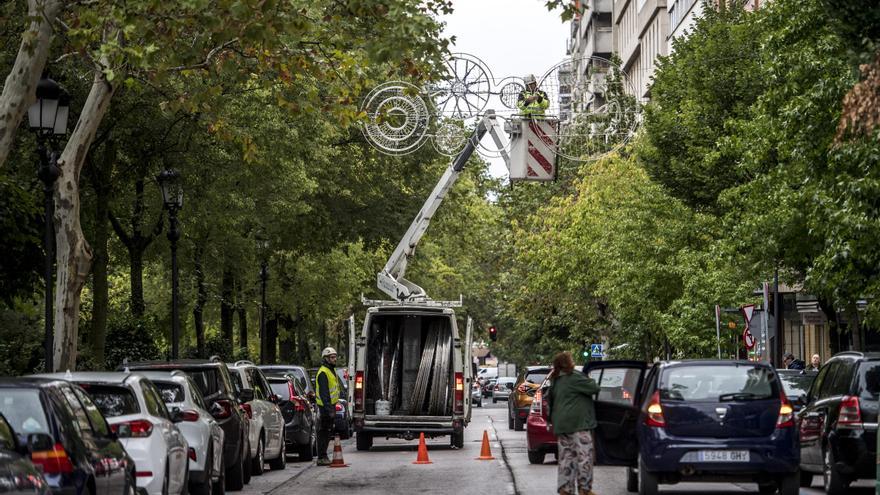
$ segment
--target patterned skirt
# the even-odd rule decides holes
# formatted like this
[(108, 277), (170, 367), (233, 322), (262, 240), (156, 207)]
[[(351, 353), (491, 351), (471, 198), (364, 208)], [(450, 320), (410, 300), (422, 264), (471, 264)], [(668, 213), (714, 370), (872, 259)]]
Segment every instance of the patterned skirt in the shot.
[(558, 493), (564, 490), (568, 493), (574, 494), (591, 490), (593, 478), (593, 440), (591, 431), (581, 431), (573, 433), (558, 435), (558, 475), (557, 479)]

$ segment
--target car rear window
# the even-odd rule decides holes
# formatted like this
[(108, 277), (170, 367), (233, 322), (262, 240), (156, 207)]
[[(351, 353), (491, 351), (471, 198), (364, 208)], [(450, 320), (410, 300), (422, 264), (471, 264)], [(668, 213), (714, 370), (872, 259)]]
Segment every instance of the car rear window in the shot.
[(778, 389), (773, 370), (762, 366), (738, 365), (695, 365), (691, 366), (676, 366), (665, 369), (662, 376), (660, 390), (661, 398), (668, 400), (699, 401), (759, 400), (778, 397)]
[(861, 398), (872, 401), (877, 401), (880, 397), (880, 361), (863, 361), (859, 367), (859, 391)]
[(26, 389), (4, 388), (0, 400), (0, 412), (6, 419), (10, 426), (18, 435), (23, 437), (31, 433), (50, 433), (46, 416), (40, 398), (40, 392), (36, 389)]
[(544, 370), (537, 370), (535, 371), (531, 371), (526, 374), (525, 378), (525, 382), (533, 384), (539, 384), (543, 382), (549, 372), (550, 371)]
[(163, 401), (165, 404), (184, 402), (185, 400), (185, 393), (182, 386), (173, 382), (169, 382), (153, 381), (153, 383), (158, 390)]
[(290, 395), (290, 390), (288, 384), (285, 380), (284, 382), (270, 381), (270, 386), (273, 393), (279, 396), (283, 399), (289, 399)]
[(103, 385), (80, 384), (89, 394), (104, 416), (108, 418), (139, 413), (140, 410), (138, 402), (132, 391), (127, 388), (123, 387)]

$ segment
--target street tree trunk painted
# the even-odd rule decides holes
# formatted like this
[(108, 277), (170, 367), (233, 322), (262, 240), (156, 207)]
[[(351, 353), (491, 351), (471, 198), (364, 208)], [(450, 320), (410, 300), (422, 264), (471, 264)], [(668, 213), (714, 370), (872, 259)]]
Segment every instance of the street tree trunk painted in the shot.
[(116, 159), (116, 149), (114, 141), (106, 141), (104, 148), (100, 165), (91, 162), (88, 175), (92, 186), (95, 192), (95, 218), (94, 235), (92, 243), (94, 259), (92, 273), (93, 306), (89, 343), (94, 361), (100, 365), (104, 364), (107, 319), (108, 315), (109, 301), (108, 267), (109, 257), (108, 245), (110, 236), (109, 213), (109, 204), (111, 193), (111, 179), (113, 167)]
[(202, 262), (202, 258), (204, 254), (204, 242), (200, 239), (196, 244), (194, 252), (194, 269), (196, 281), (197, 293), (196, 305), (193, 310), (194, 323), (196, 338), (198, 358), (205, 358), (205, 332), (203, 314), (205, 306), (207, 302), (207, 293), (205, 285), (205, 280)]
[(79, 314), (82, 290), (91, 267), (92, 253), (83, 233), (80, 218), (80, 200), (79, 179), (95, 134), (109, 107), (115, 87), (107, 81), (102, 73), (96, 71), (91, 89), (83, 107), (77, 124), (58, 162), (61, 174), (55, 185), (55, 199), (56, 209), (54, 217), (56, 241), (56, 273), (54, 326), (55, 330), (54, 355), (53, 363), (55, 370), (75, 369), (77, 351)]
[(28, 17), (31, 21), (22, 38), (14, 64), (5, 81), (0, 99), (0, 167), (4, 164), (12, 147), (17, 130), (28, 108), (35, 100), (36, 88), (46, 64), (53, 36), (52, 25), (61, 11), (63, 3), (61, 0), (28, 0)]

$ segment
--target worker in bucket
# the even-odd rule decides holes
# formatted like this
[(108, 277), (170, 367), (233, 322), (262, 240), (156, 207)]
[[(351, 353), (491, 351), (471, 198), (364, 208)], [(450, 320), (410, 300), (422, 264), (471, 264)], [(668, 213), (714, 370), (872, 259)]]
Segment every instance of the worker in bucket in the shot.
[(549, 100), (546, 93), (538, 88), (536, 79), (534, 75), (530, 74), (524, 77), (525, 88), (519, 93), (517, 105), (521, 115), (525, 117), (543, 116), (546, 110), (549, 106)]
[(327, 347), (322, 352), (322, 363), (316, 375), (316, 401), (320, 411), (320, 427), (317, 437), (317, 453), (318, 457), (317, 464), (322, 466), (331, 464), (327, 452), (331, 436), (334, 430), (335, 407), (339, 399), (339, 384), (335, 369), (337, 358), (337, 351), (331, 347)]

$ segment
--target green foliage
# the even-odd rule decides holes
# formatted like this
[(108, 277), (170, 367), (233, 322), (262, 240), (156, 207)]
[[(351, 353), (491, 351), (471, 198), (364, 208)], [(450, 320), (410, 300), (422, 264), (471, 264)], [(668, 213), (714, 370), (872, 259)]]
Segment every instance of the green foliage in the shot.
[(104, 368), (110, 370), (115, 370), (126, 359), (130, 362), (159, 359), (163, 357), (157, 342), (161, 341), (160, 336), (161, 332), (155, 319), (148, 317), (137, 319), (126, 313), (112, 313), (108, 321), (108, 327)]
[(0, 260), (0, 299), (6, 304), (11, 304), (14, 297), (31, 295), (38, 282), (43, 260), (42, 245), (43, 224), (37, 197), (14, 179), (0, 172), (0, 245), (0, 253), (4, 253)]

